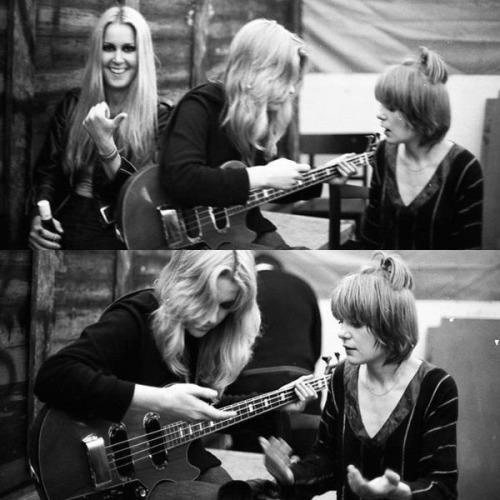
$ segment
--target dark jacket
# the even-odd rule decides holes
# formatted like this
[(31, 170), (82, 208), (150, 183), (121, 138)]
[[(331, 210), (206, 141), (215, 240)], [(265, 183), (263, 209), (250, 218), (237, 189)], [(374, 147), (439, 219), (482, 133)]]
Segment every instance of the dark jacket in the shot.
[[(34, 209), (38, 200), (45, 199), (49, 201), (55, 214), (68, 198), (76, 183), (75, 179), (68, 175), (63, 169), (63, 157), (68, 137), (68, 123), (78, 101), (80, 90), (76, 89), (67, 93), (65, 97), (57, 107), (47, 136), (36, 163), (33, 173), (31, 193), (31, 199)], [(108, 179), (103, 169), (101, 161), (96, 154), (93, 176), (93, 182), (94, 196), (105, 203), (114, 203), (124, 182), (137, 170), (123, 155), (120, 168), (112, 182)], [(172, 107), (165, 102), (159, 100), (158, 109), (158, 135), (162, 132), (170, 115)]]
[[(170, 198), (174, 203), (184, 207), (202, 206), (225, 207), (246, 204), (250, 191), (249, 180), (246, 169), (219, 169), (222, 164), (234, 160), (242, 161), (242, 156), (228, 136), (225, 127), (221, 127), (221, 118), (225, 104), (224, 90), (220, 83), (210, 82), (192, 89), (178, 103), (161, 139), (160, 170), (161, 181)], [(253, 208), (247, 213), (246, 222), (248, 227), (259, 235), (277, 229), (272, 223), (263, 217), (258, 208)], [(260, 152), (256, 152), (254, 165), (264, 165), (268, 163)], [(307, 190), (302, 191), (300, 199), (304, 198), (305, 191), (311, 196), (319, 196), (319, 189), (315, 186), (312, 194)]]
[[(40, 400), (60, 409), (77, 415), (82, 418), (101, 418), (115, 422), (121, 421), (133, 398), (135, 384), (139, 384), (160, 387), (173, 383), (185, 382), (180, 377), (174, 374), (164, 362), (156, 345), (150, 325), (150, 315), (159, 307), (152, 290), (143, 290), (118, 300), (109, 307), (97, 322), (85, 328), (80, 338), (49, 358), (42, 366), (36, 378), (34, 392)], [(200, 441), (194, 441), (190, 449), (189, 457), (192, 464), (203, 470), (220, 464), (217, 458), (205, 451)], [(186, 335), (186, 353), (192, 361), (192, 366), (197, 355), (198, 346), (197, 339)]]

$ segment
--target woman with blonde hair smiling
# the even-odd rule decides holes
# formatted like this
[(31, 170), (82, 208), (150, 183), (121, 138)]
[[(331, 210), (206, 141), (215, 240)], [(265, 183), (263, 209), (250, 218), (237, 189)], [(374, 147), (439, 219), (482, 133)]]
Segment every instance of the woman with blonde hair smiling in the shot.
[(34, 172), (33, 203), (46, 199), (52, 207), (56, 228), (55, 232), (42, 227), (39, 214), (35, 213), (32, 220), (29, 242), (32, 248), (59, 249), (63, 240), (65, 249), (104, 249), (123, 248), (122, 243), (117, 239), (113, 222), (115, 202), (120, 188), (126, 179), (137, 170), (154, 160), (157, 137), (170, 112), (170, 106), (159, 101), (157, 94), (155, 60), (150, 30), (143, 16), (131, 7), (119, 6), (106, 10), (99, 19), (91, 37), (89, 56), (85, 67), (81, 89), (69, 92), (57, 109), (47, 139), (36, 164)]
[[(251, 190), (262, 188), (288, 189), (296, 185), (310, 167), (285, 158), (278, 158), (278, 142), (284, 136), (293, 116), (294, 103), (301, 84), (307, 57), (302, 40), (273, 20), (256, 19), (243, 26), (232, 40), (224, 72), (220, 81), (210, 81), (188, 92), (177, 105), (172, 118), (162, 139), (161, 170), (162, 183), (175, 204), (184, 208), (196, 206), (226, 207), (246, 204)], [(245, 225), (257, 235), (248, 241), (230, 241), (232, 246), (245, 248), (254, 247), (286, 248), (287, 246), (272, 223), (263, 217), (258, 208), (251, 208), (246, 215)], [(220, 169), (223, 164), (234, 160), (243, 162), (242, 168)], [(302, 196), (319, 196), (321, 187), (303, 192)]]
[(315, 445), (310, 455), (291, 465), (289, 447), (283, 440), (259, 438), (266, 456), (266, 466), (284, 490), (301, 498), (308, 498), (329, 490), (336, 490), (338, 500), (345, 500), (385, 498), (390, 499), (457, 499), (457, 465), (456, 434), (458, 411), (457, 389), (453, 378), (443, 370), (414, 356), (413, 350), (418, 340), (417, 312), (413, 291), (413, 278), (406, 264), (398, 255), (378, 254), (378, 263), (344, 278), (334, 291), (331, 303), (332, 314), (340, 323), (340, 336), (347, 356), (335, 369), (330, 385)]

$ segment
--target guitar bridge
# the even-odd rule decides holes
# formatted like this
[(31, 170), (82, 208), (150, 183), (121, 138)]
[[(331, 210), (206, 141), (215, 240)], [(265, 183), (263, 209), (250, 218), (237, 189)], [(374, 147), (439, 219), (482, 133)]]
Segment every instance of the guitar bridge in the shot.
[(82, 440), (86, 447), (89, 464), (90, 474), (94, 487), (100, 488), (107, 484), (112, 480), (108, 462), (105, 450), (105, 444), (103, 438), (91, 433)]

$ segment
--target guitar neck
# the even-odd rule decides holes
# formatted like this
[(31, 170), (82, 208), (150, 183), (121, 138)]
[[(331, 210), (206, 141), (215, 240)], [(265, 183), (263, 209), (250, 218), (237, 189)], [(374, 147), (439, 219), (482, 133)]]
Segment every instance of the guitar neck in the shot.
[[(221, 410), (237, 412), (236, 416), (220, 421), (213, 421), (191, 424), (182, 421), (171, 424), (164, 427), (165, 442), (167, 449), (170, 449), (182, 445), (209, 434), (222, 430), (235, 424), (257, 416), (281, 407), (298, 399), (293, 388), (272, 391), (262, 395), (221, 408)], [(332, 374), (329, 374), (316, 378), (309, 383), (316, 392), (325, 389)]]
[[(302, 175), (302, 179), (297, 185), (285, 190), (273, 188), (258, 190), (250, 194), (249, 200), (243, 208), (238, 207), (241, 211), (250, 209), (275, 200), (282, 197), (302, 190), (322, 182), (324, 182), (337, 175), (338, 175), (338, 163), (331, 165), (325, 165), (311, 170)], [(358, 167), (369, 163), (374, 154), (374, 151), (369, 151), (348, 159), (344, 162)]]

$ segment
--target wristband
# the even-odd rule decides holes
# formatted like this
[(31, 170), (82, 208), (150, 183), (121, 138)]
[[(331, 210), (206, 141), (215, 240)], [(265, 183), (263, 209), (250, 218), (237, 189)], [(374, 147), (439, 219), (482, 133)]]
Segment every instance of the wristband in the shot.
[(113, 151), (112, 149), (111, 153), (104, 155), (99, 154), (101, 161), (106, 162), (110, 162), (114, 160), (118, 155), (118, 150), (115, 144)]

